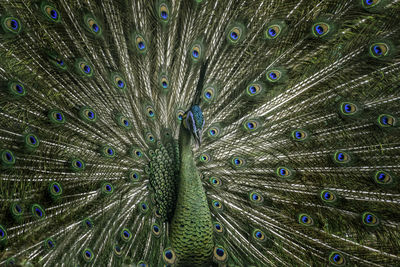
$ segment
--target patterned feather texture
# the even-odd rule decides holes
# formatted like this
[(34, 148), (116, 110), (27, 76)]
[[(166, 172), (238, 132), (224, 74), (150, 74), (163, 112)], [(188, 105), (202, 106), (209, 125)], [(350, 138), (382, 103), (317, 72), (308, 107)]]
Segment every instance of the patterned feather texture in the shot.
[(400, 75), (400, 0), (267, 0), (184, 0), (59, 0), (0, 0), (0, 266), (400, 266), (400, 194), (399, 190), (400, 160)]

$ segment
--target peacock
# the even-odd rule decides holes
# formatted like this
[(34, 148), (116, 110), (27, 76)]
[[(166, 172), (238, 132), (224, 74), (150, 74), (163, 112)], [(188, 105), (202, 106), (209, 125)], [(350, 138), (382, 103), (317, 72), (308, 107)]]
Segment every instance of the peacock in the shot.
[(321, 266), (400, 266), (400, 108), (400, 0), (48, 0), (0, 0), (0, 266)]

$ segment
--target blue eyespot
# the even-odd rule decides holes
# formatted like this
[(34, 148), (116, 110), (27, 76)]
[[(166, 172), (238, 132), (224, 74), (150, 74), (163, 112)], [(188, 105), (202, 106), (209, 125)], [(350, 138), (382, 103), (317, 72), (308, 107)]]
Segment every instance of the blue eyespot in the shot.
[(380, 46), (376, 45), (373, 47), (373, 49), (376, 55), (377, 54), (378, 55), (382, 55), (383, 53), (383, 52)]
[(271, 28), (268, 30), (268, 32), (271, 37), (275, 37), (277, 33), (276, 33), (275, 29)]
[(90, 73), (91, 69), (88, 65), (85, 65), (84, 68), (85, 73)]
[(129, 126), (129, 121), (125, 120), (123, 120), (123, 122), (125, 126)]
[(144, 42), (139, 42), (138, 44), (138, 48), (141, 50), (145, 49), (145, 45)]
[(278, 76), (275, 72), (271, 72), (270, 71), (269, 76), (271, 79), (276, 80)]
[(58, 18), (58, 14), (56, 10), (52, 9), (50, 12), (50, 14), (51, 18), (56, 19)]
[(93, 24), (92, 27), (93, 31), (97, 33), (99, 30), (99, 28), (97, 24)]
[(87, 114), (90, 119), (93, 119), (95, 115), (94, 114), (92, 111), (89, 111), (88, 114)]
[(161, 17), (164, 19), (167, 19), (168, 17), (168, 13), (166, 11), (162, 11), (161, 13)]
[(120, 88), (123, 88), (124, 86), (124, 82), (121, 80), (120, 79), (117, 83)]
[(324, 29), (319, 25), (318, 24), (315, 28), (316, 32), (320, 35), (324, 33)]
[(224, 252), (225, 253), (223, 249), (221, 248), (217, 248), (216, 250), (216, 254), (221, 257), (224, 256)]
[(13, 19), (14, 20), (11, 20), (10, 24), (13, 30), (17, 30), (19, 25), (18, 21)]
[(55, 117), (56, 115), (56, 120), (61, 121), (63, 120), (63, 118), (61, 114), (60, 113), (56, 113)]
[(15, 87), (18, 93), (20, 93), (20, 94), (24, 92), (24, 91), (22, 86), (18, 84), (16, 84)]
[(233, 40), (237, 40), (239, 36), (238, 35), (236, 32), (232, 31), (230, 35)]
[(195, 50), (192, 52), (193, 57), (198, 58), (199, 56), (199, 52)]

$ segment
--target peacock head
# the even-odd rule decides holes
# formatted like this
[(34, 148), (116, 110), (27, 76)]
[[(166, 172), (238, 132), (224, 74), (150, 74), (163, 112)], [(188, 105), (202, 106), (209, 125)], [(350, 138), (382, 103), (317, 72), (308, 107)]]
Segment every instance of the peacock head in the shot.
[(197, 147), (201, 145), (201, 140), (202, 132), (205, 122), (200, 106), (196, 105), (193, 105), (184, 115), (183, 119), (184, 127), (190, 132), (191, 132), (194, 137)]

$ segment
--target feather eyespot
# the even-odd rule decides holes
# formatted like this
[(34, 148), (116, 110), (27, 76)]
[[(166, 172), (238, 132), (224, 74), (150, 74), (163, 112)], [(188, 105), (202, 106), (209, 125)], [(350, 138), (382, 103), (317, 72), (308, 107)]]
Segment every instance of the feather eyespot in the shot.
[(334, 154), (334, 158), (333, 156), (335, 162), (341, 164), (349, 163), (351, 159), (350, 155), (347, 153), (343, 151), (338, 151)]
[(392, 175), (385, 171), (377, 171), (375, 174), (374, 179), (376, 183), (384, 185), (385, 184), (391, 184), (393, 181)]
[(19, 203), (13, 203), (10, 208), (11, 210), (12, 216), (13, 214), (14, 219), (19, 220), (23, 214), (24, 212), (23, 208), (22, 207)]
[(248, 85), (246, 89), (246, 91), (247, 95), (252, 96), (250, 97), (260, 94), (263, 88), (262, 88), (261, 84), (255, 83)]
[(216, 95), (216, 88), (213, 86), (207, 86), (207, 87), (203, 89), (202, 96), (202, 97), (205, 102), (210, 103), (215, 99)]
[(203, 163), (207, 163), (211, 160), (211, 156), (210, 155), (206, 153), (202, 153), (200, 156), (200, 161)]
[(123, 228), (120, 233), (120, 238), (121, 236), (122, 241), (127, 242), (129, 242), (131, 240), (132, 236), (132, 234), (130, 230), (126, 228)]
[(259, 128), (260, 124), (257, 120), (253, 119), (248, 119), (250, 120), (246, 120), (243, 124), (244, 129), (248, 132), (253, 132), (257, 130)]
[(70, 160), (70, 166), (71, 170), (76, 172), (83, 171), (86, 167), (86, 166), (83, 160), (82, 160), (78, 158), (74, 158)]
[(3, 29), (4, 32), (12, 35), (16, 35), (20, 33), (22, 28), (22, 26), (21, 22), (18, 18), (10, 16), (9, 17), (5, 17), (1, 18), (1, 25)]
[(45, 217), (45, 212), (43, 208), (38, 204), (33, 204), (31, 207), (31, 212), (32, 216), (36, 219), (41, 219)]
[(346, 261), (344, 257), (341, 253), (337, 251), (334, 251), (330, 253), (329, 258), (329, 262), (334, 265), (337, 266), (341, 265), (345, 265), (346, 263)]
[(87, 248), (86, 248), (82, 250), (81, 254), (84, 261), (90, 263), (88, 262), (92, 262), (94, 258), (94, 254), (91, 249)]
[(160, 18), (162, 22), (168, 22), (169, 18), (169, 6), (168, 8), (167, 4), (163, 3), (159, 5), (159, 18)]
[(102, 184), (101, 189), (101, 193), (104, 195), (110, 195), (114, 192), (114, 188), (112, 184), (107, 182), (106, 182)]
[(178, 109), (176, 113), (176, 117), (179, 123), (180, 122), (183, 120), (184, 114), (185, 112), (183, 110), (179, 109), (179, 111)]
[(309, 215), (305, 214), (299, 214), (298, 218), (298, 222), (302, 225), (306, 226), (310, 226), (314, 225), (314, 221)]
[(89, 14), (84, 16), (84, 21), (86, 29), (91, 33), (96, 36), (101, 36), (102, 34), (102, 28), (100, 24), (96, 18), (93, 15)]
[(154, 118), (155, 117), (155, 113), (154, 109), (151, 105), (147, 105), (149, 106), (146, 106), (145, 111), (146, 111), (146, 115), (150, 118)]
[(292, 170), (286, 167), (278, 167), (276, 171), (276, 173), (278, 176), (279, 177), (285, 178), (289, 178), (293, 175)]
[(52, 182), (51, 184), (50, 182), (49, 189), (50, 194), (53, 198), (57, 198), (61, 196), (63, 191), (61, 185), (57, 182)]
[(159, 237), (161, 235), (161, 231), (160, 227), (156, 224), (153, 224), (152, 227), (152, 233), (155, 237)]
[(326, 23), (322, 22), (313, 24), (312, 31), (315, 37), (322, 37), (328, 34), (330, 30), (330, 25)]
[(378, 226), (380, 222), (377, 216), (370, 212), (364, 212), (362, 215), (362, 221), (364, 225), (369, 226)]
[(362, 4), (363, 7), (367, 9), (372, 8), (378, 5), (379, 3), (380, 5), (381, 0), (361, 0)]
[(16, 160), (14, 155), (12, 151), (7, 149), (3, 150), (0, 151), (2, 165), (5, 167), (10, 167), (15, 164)]
[(174, 250), (173, 252), (172, 248), (166, 248), (163, 252), (163, 259), (165, 263), (170, 264), (174, 264), (176, 260), (176, 256)]
[(244, 166), (246, 162), (244, 158), (236, 156), (232, 158), (231, 161), (232, 166), (236, 168), (239, 168)]
[(344, 102), (340, 104), (340, 108), (341, 114), (346, 115), (344, 116), (348, 116), (355, 115), (357, 112), (358, 114), (359, 109), (356, 104), (348, 102)]
[(224, 232), (224, 228), (223, 225), (218, 222), (215, 222), (213, 223), (214, 227), (214, 231), (219, 234), (223, 233)]
[(224, 247), (218, 245), (214, 247), (213, 254), (214, 259), (218, 261), (219, 262), (226, 262), (228, 255)]
[(143, 213), (144, 214), (148, 212), (149, 208), (148, 204), (145, 202), (141, 202), (143, 203), (140, 203), (138, 207), (139, 207), (139, 211)]
[(51, 123), (55, 125), (60, 125), (65, 124), (66, 121), (64, 116), (62, 112), (58, 110), (50, 110), (48, 114), (48, 117)]
[(378, 116), (378, 125), (383, 128), (388, 128), (397, 126), (397, 120), (394, 116), (387, 114), (382, 114)]
[(255, 229), (252, 234), (253, 238), (257, 241), (262, 242), (266, 240), (266, 236), (265, 236), (264, 232), (259, 229)]
[(190, 54), (191, 60), (195, 63), (199, 62), (202, 58), (203, 54), (203, 45), (200, 43), (196, 43), (191, 47), (190, 52)]
[(22, 83), (15, 81), (9, 81), (7, 87), (9, 92), (13, 95), (19, 97), (25, 96), (26, 95), (26, 91), (25, 87)]
[(150, 143), (154, 143), (155, 142), (155, 138), (153, 134), (151, 132), (147, 132), (145, 136), (146, 136), (146, 140)]
[(214, 177), (210, 177), (209, 182), (210, 180), (210, 184), (216, 187), (218, 187), (222, 185), (222, 182), (220, 178)]
[(329, 190), (322, 190), (320, 194), (320, 197), (323, 202), (328, 203), (333, 203), (337, 201), (337, 198), (335, 193)]
[(116, 157), (116, 153), (114, 148), (112, 146), (104, 145), (106, 146), (102, 146), (100, 150), (100, 154), (105, 158), (114, 158)]
[(26, 134), (24, 137), (24, 144), (25, 148), (29, 151), (32, 151), (38, 148), (40, 144), (40, 141), (36, 135), (29, 133), (31, 134)]
[(169, 79), (167, 75), (166, 74), (162, 74), (159, 79), (159, 85), (162, 92), (166, 93), (168, 92), (170, 88), (169, 87)]
[(291, 132), (291, 136), (294, 141), (298, 141), (300, 142), (305, 140), (309, 137), (307, 132), (301, 129), (297, 129)]
[(121, 114), (117, 114), (115, 118), (116, 121), (118, 125), (126, 130), (128, 130), (132, 129), (133, 126), (132, 125), (131, 121), (125, 116)]
[(244, 26), (240, 24), (236, 24), (236, 25), (230, 27), (230, 29), (228, 32), (227, 36), (227, 40), (232, 44), (236, 44), (240, 42), (243, 38), (244, 28)]
[(83, 121), (91, 123), (96, 121), (97, 119), (97, 115), (95, 111), (89, 107), (82, 107), (80, 110), (78, 116), (79, 114), (80, 119), (84, 120)]
[(266, 77), (268, 81), (273, 83), (278, 82), (281, 78), (283, 74), (280, 70), (274, 69), (273, 70), (269, 70), (266, 74)]
[(53, 6), (45, 2), (44, 1), (41, 5), (41, 10), (42, 12), (50, 21), (55, 22), (57, 23), (61, 21), (61, 17), (59, 11)]
[(214, 138), (218, 137), (220, 135), (221, 131), (219, 127), (215, 125), (213, 126), (212, 126), (208, 129), (207, 134), (209, 137)]
[(373, 43), (370, 47), (370, 55), (375, 58), (382, 58), (388, 55), (389, 51), (390, 50), (388, 45), (385, 43)]
[(89, 218), (85, 218), (82, 222), (83, 227), (86, 229), (92, 229), (94, 226), (93, 221)]
[(117, 73), (112, 73), (111, 78), (113, 84), (115, 88), (121, 91), (125, 91), (126, 89), (126, 84), (125, 80), (122, 76), (121, 74)]
[(44, 247), (49, 250), (51, 249), (55, 249), (56, 248), (56, 244), (54, 240), (55, 239), (49, 238), (47, 238), (44, 242)]
[(279, 25), (271, 25), (266, 29), (265, 33), (265, 37), (268, 39), (276, 39), (280, 34), (282, 30), (281, 26)]
[(114, 254), (118, 257), (120, 257), (122, 254), (122, 250), (120, 246), (116, 244), (115, 246), (114, 244), (113, 250)]
[(146, 41), (142, 35), (138, 34), (137, 34), (135, 38), (135, 44), (137, 51), (141, 54), (145, 54), (147, 51), (147, 45)]
[(263, 202), (264, 199), (263, 199), (262, 195), (256, 192), (250, 192), (249, 197), (250, 201), (253, 203), (259, 204)]
[(213, 200), (212, 203), (212, 207), (217, 211), (221, 211), (223, 208), (223, 206), (221, 202), (216, 200)]
[(0, 242), (4, 242), (7, 238), (7, 232), (5, 228), (1, 225), (0, 226)]

